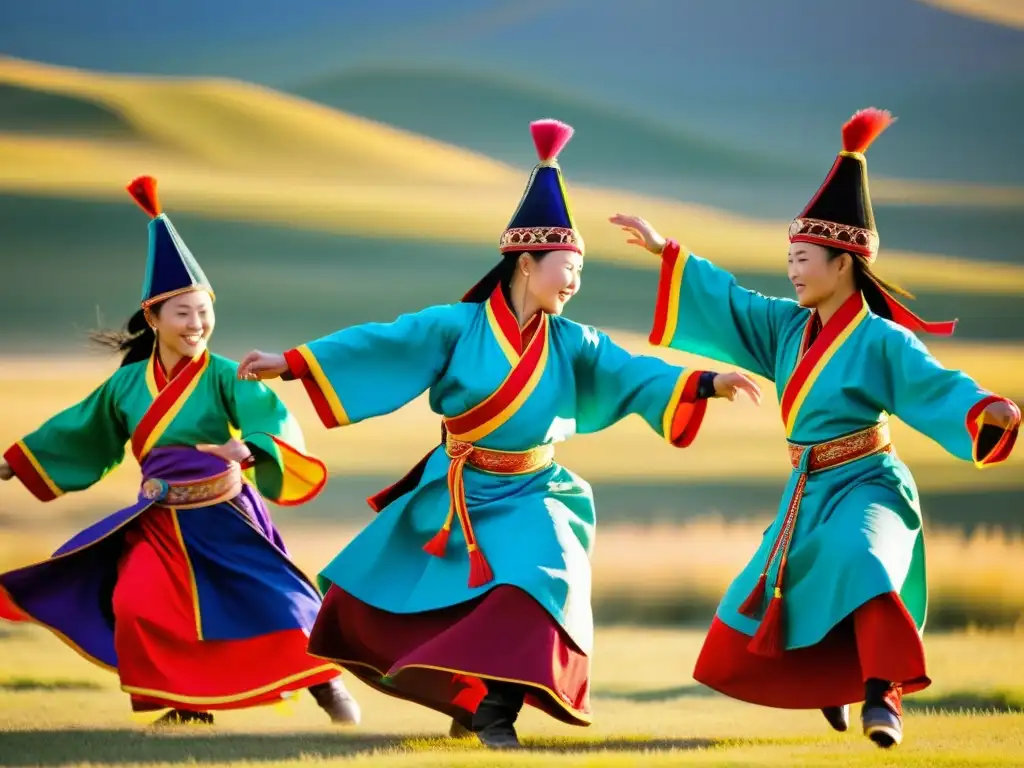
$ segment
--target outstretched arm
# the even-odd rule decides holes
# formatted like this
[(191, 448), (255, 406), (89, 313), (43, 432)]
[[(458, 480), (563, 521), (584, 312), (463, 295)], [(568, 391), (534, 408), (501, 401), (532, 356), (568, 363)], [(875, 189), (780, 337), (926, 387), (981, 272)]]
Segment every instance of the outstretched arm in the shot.
[(980, 468), (1005, 461), (1010, 455), (1021, 425), (1021, 411), (1013, 401), (985, 390), (964, 372), (945, 368), (911, 332), (894, 326), (893, 331), (885, 340), (885, 367), (890, 373), (887, 409), (915, 429), (936, 441), (947, 451), (958, 458), (973, 462)]
[(769, 297), (740, 287), (733, 276), (710, 262), (686, 251), (676, 241), (663, 238), (643, 218), (617, 215), (610, 220), (631, 234), (629, 241), (661, 257), (662, 263), (650, 340), (652, 344), (670, 347), (740, 366), (774, 382), (778, 340), (786, 325), (806, 316), (807, 311), (791, 300)]
[(577, 432), (582, 434), (605, 429), (631, 413), (641, 416), (653, 430), (676, 447), (688, 447), (697, 435), (710, 397), (722, 397), (733, 400), (741, 391), (756, 402), (760, 402), (760, 390), (753, 381), (739, 373), (718, 374), (714, 372), (687, 369), (667, 363), (659, 358), (633, 355), (614, 343), (607, 335), (590, 327), (582, 326), (583, 339), (575, 365), (577, 392)]
[(324, 425), (329, 428), (351, 424), (396, 410), (417, 397), (435, 383), (446, 367), (453, 347), (463, 330), (472, 309), (471, 305), (458, 304), (432, 307), (417, 313), (406, 314), (391, 323), (370, 323), (349, 327), (281, 354), (250, 352), (240, 363), (238, 373), (240, 379), (290, 378), (302, 381)]
[(108, 380), (79, 403), (68, 408), (51, 418), (36, 430), (4, 451), (0, 477), (6, 480), (16, 476), (35, 497), (42, 501), (49, 501), (68, 492), (83, 490), (93, 485), (121, 462), (129, 434), (115, 405), (113, 380)]

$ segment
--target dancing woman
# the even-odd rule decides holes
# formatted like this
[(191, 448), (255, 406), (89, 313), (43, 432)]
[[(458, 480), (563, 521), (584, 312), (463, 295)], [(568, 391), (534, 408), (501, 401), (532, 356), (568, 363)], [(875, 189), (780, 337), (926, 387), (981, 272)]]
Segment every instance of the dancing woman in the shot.
[(300, 427), (276, 395), (261, 382), (238, 381), (236, 364), (206, 349), (215, 324), (212, 287), (157, 201), (155, 180), (143, 176), (128, 186), (132, 196), (149, 215), (149, 254), (141, 306), (124, 333), (98, 337), (124, 354), (120, 368), (83, 401), (59, 413), (4, 452), (0, 480), (15, 477), (41, 502), (91, 487), (122, 461), (127, 442), (142, 471), (138, 500), (81, 531), (43, 562), (0, 574), (0, 618), (41, 624), (93, 663), (116, 672), (136, 711), (170, 709), (158, 723), (213, 722), (212, 710), (242, 708), (275, 701), (306, 687), (335, 723), (358, 723), (360, 709), (342, 684), (337, 666), (307, 654), (307, 637), (321, 604), (321, 594), (292, 562), (264, 504), (264, 497), (280, 505), (299, 505), (317, 496), (327, 479), (324, 463), (305, 453)]
[(517, 210), (500, 239), (501, 261), (457, 304), (431, 307), (388, 323), (352, 326), (282, 354), (250, 353), (240, 365), (239, 376), (300, 378), (327, 428), (346, 425), (394, 411), (428, 390), (431, 409), (443, 417), (442, 439), (404, 479), (369, 500), (379, 515), (322, 571), (326, 600), (311, 636), (310, 651), (340, 663), (376, 689), (444, 712), (490, 747), (519, 747), (514, 724), (525, 701), (570, 724), (589, 725), (590, 664), (593, 647), (590, 558), (596, 521), (591, 486), (555, 461), (555, 444), (577, 433), (597, 432), (634, 413), (673, 446), (686, 448), (695, 438), (710, 396), (760, 395), (754, 383), (742, 375), (685, 370), (652, 357), (633, 357), (600, 332), (561, 317), (563, 307), (580, 290), (584, 243), (573, 222), (556, 158), (573, 130), (556, 121), (539, 121), (530, 126), (540, 159)]
[(891, 122), (889, 113), (869, 108), (857, 113), (842, 129), (843, 147), (823, 185), (789, 228), (788, 273), (798, 300), (767, 297), (739, 287), (730, 273), (664, 239), (642, 218), (618, 215), (610, 220), (633, 234), (629, 241), (662, 256), (662, 266), (651, 341), (740, 366), (776, 383), (793, 469), (775, 519), (754, 556), (725, 593), (696, 665), (695, 680), (740, 700), (779, 708), (821, 708), (835, 730), (847, 730), (850, 703), (862, 701), (863, 732), (883, 748), (902, 740), (902, 695), (929, 686), (921, 637), (926, 611), (925, 547), (918, 493), (911, 472), (895, 453), (889, 437), (888, 415), (892, 413), (958, 458), (985, 467), (1007, 459), (1019, 429), (1021, 412), (1012, 401), (984, 390), (965, 373), (943, 368), (913, 333), (952, 334), (954, 323), (927, 323), (892, 296), (901, 292), (874, 273), (878, 237), (869, 196), (864, 151)]

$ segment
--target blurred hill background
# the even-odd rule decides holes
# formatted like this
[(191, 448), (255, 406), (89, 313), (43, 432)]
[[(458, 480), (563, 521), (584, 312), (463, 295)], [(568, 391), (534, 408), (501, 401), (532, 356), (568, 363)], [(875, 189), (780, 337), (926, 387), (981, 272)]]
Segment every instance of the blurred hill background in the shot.
[[(839, 127), (857, 108), (876, 104), (900, 118), (868, 154), (881, 243), (880, 272), (916, 291), (916, 309), (929, 319), (961, 318), (955, 342), (930, 343), (938, 356), (1020, 402), (1024, 399), (1024, 274), (1019, 233), (1024, 204), (1024, 3), (1006, 0), (863, 0), (855, 6), (811, 0), (636, 0), (627, 4), (598, 0), (379, 0), (371, 4), (314, 0), (288, 7), (266, 0), (141, 4), (120, 0), (38, 0), (0, 8), (0, 443), (6, 444), (90, 390), (117, 362), (89, 353), (84, 333), (98, 324), (118, 325), (136, 308), (146, 249), (146, 219), (122, 190), (138, 173), (156, 174), (164, 207), (218, 289), (216, 350), (226, 354), (291, 346), (343, 326), (454, 300), (497, 259), (496, 243), (535, 162), (527, 126), (532, 119), (556, 116), (578, 129), (561, 161), (588, 246), (585, 287), (568, 316), (603, 328), (640, 353), (652, 313), (656, 263), (627, 247), (605, 218), (618, 210), (638, 213), (761, 291), (785, 295), (785, 226), (813, 194), (839, 149)], [(777, 406), (771, 396), (761, 408), (716, 404), (694, 449), (673, 452), (633, 421), (566, 446), (560, 457), (593, 483), (603, 521), (682, 521), (712, 514), (731, 520), (771, 515), (787, 470)], [(436, 438), (436, 421), (419, 402), (382, 422), (326, 435), (298, 393), (285, 388), (315, 448), (327, 456), (334, 474), (325, 496), (306, 509), (279, 511), (283, 520), (365, 521), (364, 495), (391, 481)], [(1024, 459), (982, 474), (946, 455), (928, 441), (902, 429), (898, 444), (918, 476), (929, 521), (965, 532), (981, 525), (1023, 529)], [(124, 467), (100, 487), (40, 510), (19, 487), (0, 488), (0, 522), (11, 528), (85, 520), (131, 496), (136, 469)]]

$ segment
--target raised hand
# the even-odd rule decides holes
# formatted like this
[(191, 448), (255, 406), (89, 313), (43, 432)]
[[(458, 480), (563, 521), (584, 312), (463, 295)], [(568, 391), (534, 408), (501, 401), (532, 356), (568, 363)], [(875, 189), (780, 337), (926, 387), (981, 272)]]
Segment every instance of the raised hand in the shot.
[(288, 370), (288, 365), (283, 354), (265, 353), (254, 349), (244, 357), (238, 367), (238, 378), (242, 380), (252, 380), (271, 379), (279, 377)]
[(12, 479), (14, 476), (14, 472), (7, 462), (0, 461), (0, 481), (6, 481)]
[(748, 396), (755, 404), (760, 405), (761, 393), (759, 386), (750, 377), (738, 372), (731, 372), (716, 375), (713, 381), (715, 392), (715, 396), (734, 401), (737, 395), (741, 392)]
[(609, 219), (611, 223), (616, 224), (631, 236), (627, 243), (642, 247), (654, 254), (659, 255), (663, 252), (666, 242), (664, 238), (645, 220), (637, 216), (617, 214)]

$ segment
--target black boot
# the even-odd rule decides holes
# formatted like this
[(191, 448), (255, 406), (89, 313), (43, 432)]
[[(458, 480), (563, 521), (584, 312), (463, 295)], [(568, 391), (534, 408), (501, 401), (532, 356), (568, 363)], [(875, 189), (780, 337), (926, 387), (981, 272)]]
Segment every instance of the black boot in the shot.
[(357, 725), (361, 718), (361, 711), (359, 705), (347, 690), (347, 689), (339, 676), (330, 681), (312, 686), (308, 689), (318, 704), (329, 716), (333, 723), (347, 725)]
[(184, 710), (172, 709), (153, 722), (152, 725), (157, 726), (200, 725), (213, 725), (214, 719), (212, 713)]
[(843, 706), (827, 707), (821, 710), (829, 724), (835, 731), (842, 732), (847, 731), (849, 724), (849, 718), (850, 708), (848, 704)]
[(865, 700), (861, 715), (864, 734), (880, 747), (889, 748), (901, 743), (903, 731), (902, 720), (902, 685), (872, 678), (865, 683)]
[(486, 682), (488, 691), (473, 716), (472, 727), (480, 740), (487, 747), (498, 749), (513, 749), (521, 746), (513, 726), (524, 703), (525, 689), (517, 684), (488, 680)]

